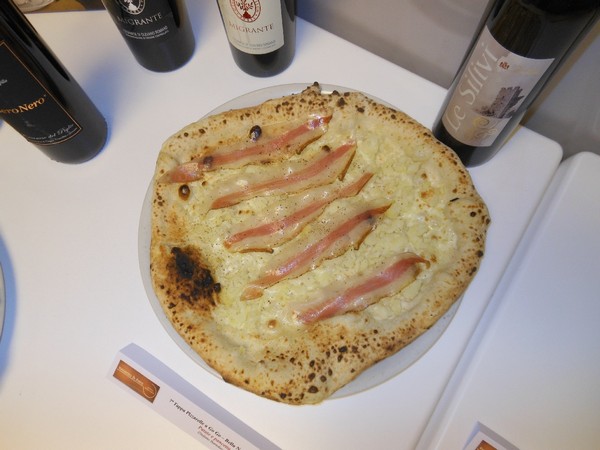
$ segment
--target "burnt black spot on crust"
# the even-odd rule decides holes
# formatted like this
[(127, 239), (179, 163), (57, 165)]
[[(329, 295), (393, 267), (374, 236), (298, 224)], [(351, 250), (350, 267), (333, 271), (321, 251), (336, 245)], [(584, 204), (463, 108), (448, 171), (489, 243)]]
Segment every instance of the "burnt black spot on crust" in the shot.
[(168, 270), (170, 277), (176, 285), (175, 291), (180, 299), (203, 309), (207, 309), (215, 305), (216, 295), (220, 290), (220, 284), (215, 282), (209, 270), (201, 264), (200, 253), (193, 247), (189, 246), (184, 248), (176, 247), (171, 248), (171, 257), (168, 263)]

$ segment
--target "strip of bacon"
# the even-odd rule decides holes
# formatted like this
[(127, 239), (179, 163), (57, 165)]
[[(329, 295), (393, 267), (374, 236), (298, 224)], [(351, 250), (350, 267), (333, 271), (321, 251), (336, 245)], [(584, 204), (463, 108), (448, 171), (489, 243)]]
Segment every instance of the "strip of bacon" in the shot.
[(327, 150), (323, 156), (315, 160), (291, 162), (284, 165), (270, 166), (263, 171), (245, 177), (235, 176), (235, 182), (222, 184), (221, 195), (217, 195), (210, 208), (217, 209), (232, 206), (244, 200), (261, 195), (296, 193), (314, 187), (331, 183), (337, 178), (342, 179), (353, 157), (356, 145), (353, 141), (342, 145), (333, 151)]
[(332, 115), (327, 113), (322, 115), (311, 115), (308, 120), (297, 121), (284, 124), (284, 128), (280, 125), (263, 127), (258, 138), (253, 139), (249, 142), (240, 142), (232, 145), (214, 148), (210, 150), (201, 157), (190, 162), (179, 165), (161, 177), (160, 181), (167, 183), (186, 183), (201, 179), (204, 172), (210, 171), (222, 168), (238, 168), (249, 164), (269, 162), (281, 160), (293, 154), (299, 154), (307, 145), (320, 137), (327, 131)]
[(293, 309), (298, 321), (304, 324), (311, 324), (332, 317), (344, 314), (353, 311), (360, 311), (386, 297), (396, 294), (415, 280), (420, 270), (418, 263), (430, 264), (427, 260), (413, 253), (402, 253), (390, 263), (389, 262), (378, 268), (372, 273), (362, 277), (357, 283), (349, 287), (347, 282), (334, 286), (330, 288), (331, 294), (325, 294), (324, 298), (301, 305)]
[(325, 207), (338, 199), (357, 195), (372, 176), (372, 173), (365, 173), (361, 178), (350, 184), (334, 189), (329, 186), (322, 186), (305, 193), (294, 196), (287, 201), (291, 206), (285, 210), (288, 214), (282, 218), (258, 225), (245, 228), (227, 237), (223, 244), (230, 250), (236, 252), (263, 251), (272, 252), (274, 248), (290, 240), (299, 234), (305, 225), (321, 214)]
[(241, 300), (250, 300), (262, 296), (264, 289), (285, 279), (297, 277), (315, 268), (325, 260), (337, 257), (353, 247), (358, 248), (368, 234), (375, 228), (378, 216), (383, 215), (390, 205), (376, 207), (362, 208), (358, 212), (354, 210), (330, 223), (325, 223), (323, 228), (318, 235), (322, 237), (313, 240), (311, 234), (311, 242), (307, 244), (304, 240), (300, 240), (273, 259), (265, 269), (260, 277), (246, 286), (241, 296)]

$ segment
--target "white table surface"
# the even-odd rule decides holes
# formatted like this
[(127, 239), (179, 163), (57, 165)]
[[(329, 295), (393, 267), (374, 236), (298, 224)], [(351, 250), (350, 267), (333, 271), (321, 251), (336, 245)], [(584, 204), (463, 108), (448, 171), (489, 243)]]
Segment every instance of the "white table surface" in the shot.
[(600, 438), (600, 266), (600, 156), (590, 153), (579, 153), (562, 163), (494, 295), (441, 399), (423, 436), (419, 449), (454, 449), (462, 447), (477, 422), (481, 422), (519, 448), (553, 450), (598, 448)]
[(193, 60), (179, 71), (165, 74), (152, 73), (137, 65), (107, 14), (102, 11), (30, 15), (30, 20), (106, 116), (111, 131), (105, 151), (87, 164), (72, 166), (53, 163), (5, 124), (0, 126), (0, 263), (3, 268), (7, 293), (6, 318), (0, 348), (0, 445), (4, 448), (179, 448), (198, 448), (198, 442), (108, 380), (107, 374), (118, 350), (132, 342), (146, 349), (207, 395), (283, 449), (357, 448), (414, 448), (533, 213), (563, 154), (557, 143), (522, 128), (490, 163), (471, 170), (476, 185), (488, 204), (493, 219), (482, 268), (465, 295), (455, 317), (434, 347), (397, 377), (362, 394), (324, 402), (319, 406), (296, 407), (269, 401), (227, 385), (195, 364), (168, 336), (149, 304), (138, 268), (138, 230), (141, 208), (161, 143), (173, 133), (228, 100), (253, 90), (280, 84), (318, 81), (362, 90), (394, 105), (430, 127), (446, 92), (442, 88), (299, 19), (297, 54), (292, 66), (282, 74), (268, 79), (252, 78), (239, 70), (232, 61), (215, 2), (189, 1), (197, 42)]

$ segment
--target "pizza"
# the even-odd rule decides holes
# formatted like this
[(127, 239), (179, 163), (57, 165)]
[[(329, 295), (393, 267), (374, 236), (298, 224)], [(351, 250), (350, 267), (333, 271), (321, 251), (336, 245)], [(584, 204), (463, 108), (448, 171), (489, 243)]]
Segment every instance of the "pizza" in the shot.
[(454, 153), (434, 138), (430, 131), (409, 116), (359, 92), (324, 92), (317, 82), (298, 92), (253, 106), (211, 115), (187, 126), (166, 140), (159, 153), (152, 186), (150, 268), (153, 289), (167, 319), (191, 348), (226, 381), (268, 399), (295, 405), (320, 403), (374, 364), (398, 352), (435, 324), (460, 297), (476, 273), (483, 255), (489, 214), (468, 173)]

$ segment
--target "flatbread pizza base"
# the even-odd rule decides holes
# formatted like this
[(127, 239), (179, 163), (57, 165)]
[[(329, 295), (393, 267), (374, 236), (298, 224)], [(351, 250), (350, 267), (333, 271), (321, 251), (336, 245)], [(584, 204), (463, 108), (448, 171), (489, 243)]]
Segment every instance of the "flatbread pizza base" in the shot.
[[(374, 364), (405, 347), (435, 323), (463, 293), (476, 272), (482, 258), (489, 215), (468, 174), (454, 153), (431, 136), (430, 131), (403, 113), (376, 102), (358, 92), (322, 94), (317, 84), (300, 93), (268, 101), (258, 106), (229, 111), (201, 120), (182, 129), (165, 142), (157, 160), (152, 205), (151, 246), (151, 276), (155, 292), (168, 319), (187, 343), (228, 382), (269, 399), (294, 404), (319, 403)], [(356, 153), (345, 177), (350, 179), (369, 169), (376, 174), (359, 196), (392, 201), (392, 206), (381, 223), (358, 248), (325, 263), (309, 273), (267, 289), (261, 299), (240, 302), (238, 294), (272, 255), (261, 253), (232, 254), (222, 248), (224, 236), (246, 211), (270, 211), (281, 199), (277, 197), (255, 198), (229, 209), (198, 213), (197, 205), (203, 203), (203, 185), (215, 185), (236, 170), (258, 170), (254, 167), (226, 170), (188, 184), (190, 196), (182, 200), (179, 183), (160, 183), (161, 177), (172, 168), (201, 156), (203, 148), (244, 138), (254, 125), (292, 120), (325, 110), (334, 110), (327, 134), (307, 147), (298, 158), (309, 157), (324, 145), (334, 147), (350, 137), (358, 143)], [(362, 311), (349, 313), (307, 326), (298, 326), (289, 315), (291, 305), (313, 297), (335, 279), (351, 279), (368, 270), (369, 265), (395, 252), (412, 251), (429, 260), (430, 266), (420, 272), (416, 280), (396, 295), (383, 299)], [(336, 205), (331, 205), (323, 214), (336, 215)]]

